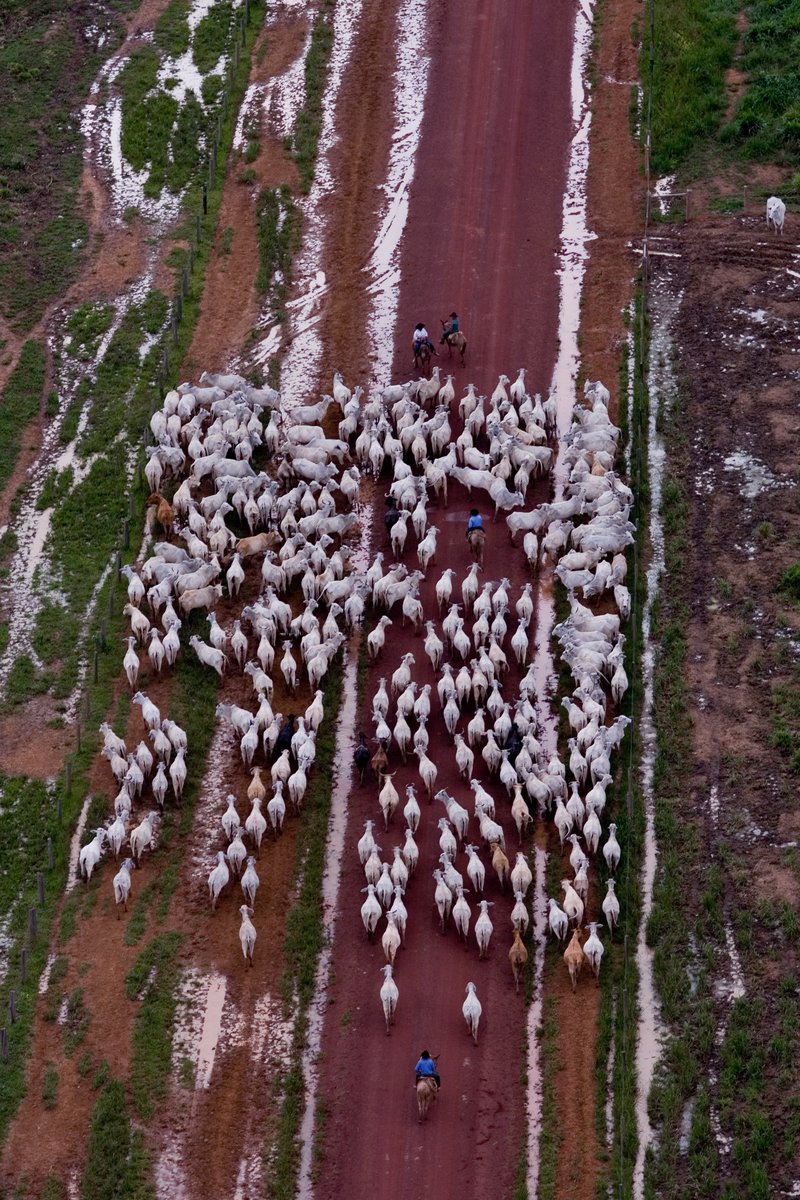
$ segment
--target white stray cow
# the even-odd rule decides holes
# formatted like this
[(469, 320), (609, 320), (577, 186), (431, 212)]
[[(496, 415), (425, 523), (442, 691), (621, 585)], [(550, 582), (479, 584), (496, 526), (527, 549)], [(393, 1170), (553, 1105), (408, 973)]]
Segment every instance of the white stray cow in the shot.
[(766, 218), (769, 229), (777, 233), (782, 235), (785, 217), (786, 209), (785, 203), (779, 198), (775, 196), (770, 196), (766, 203)]

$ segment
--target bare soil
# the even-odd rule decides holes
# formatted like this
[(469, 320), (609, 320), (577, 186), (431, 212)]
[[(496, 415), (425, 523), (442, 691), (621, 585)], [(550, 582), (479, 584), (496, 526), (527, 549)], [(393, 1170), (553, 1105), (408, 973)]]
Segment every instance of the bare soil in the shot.
[[(687, 442), (688, 467), (683, 474), (688, 487), (691, 539), (685, 554), (691, 589), (686, 668), (694, 734), (694, 782), (686, 817), (698, 826), (706, 862), (724, 866), (725, 908), (739, 943), (743, 929), (751, 927), (751, 939), (740, 944), (747, 996), (763, 1006), (752, 1040), (754, 1054), (782, 1025), (779, 981), (797, 977), (797, 944), (781, 932), (777, 916), (783, 904), (796, 914), (800, 890), (795, 846), (800, 829), (796, 777), (773, 737), (781, 726), (779, 697), (782, 691), (797, 700), (798, 609), (777, 587), (783, 572), (800, 558), (800, 510), (797, 503), (798, 349), (794, 334), (800, 314), (798, 220), (790, 215), (782, 239), (768, 234), (761, 214), (705, 220), (672, 230), (662, 245), (678, 257), (657, 262), (655, 275), (683, 294), (678, 325), (681, 414), (691, 435)], [(782, 1131), (791, 1119), (787, 1077), (768, 1070), (756, 1103)], [(776, 1135), (778, 1150), (767, 1166), (774, 1195), (791, 1188), (800, 1164), (793, 1137), (783, 1141)], [(719, 816), (717, 826), (708, 805), (712, 787), (718, 788)], [(723, 1154), (721, 1178), (736, 1178), (736, 1165)], [(735, 1109), (747, 1110), (747, 1099), (737, 1095)]]

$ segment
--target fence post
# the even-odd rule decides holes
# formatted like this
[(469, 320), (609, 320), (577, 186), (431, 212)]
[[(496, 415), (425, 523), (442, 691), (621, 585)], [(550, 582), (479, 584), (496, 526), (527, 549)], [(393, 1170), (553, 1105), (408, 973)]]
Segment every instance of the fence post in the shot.
[(181, 286), (182, 295), (184, 298), (188, 295), (189, 285), (189, 268), (187, 267), (182, 269)]
[(8, 1044), (8, 1037), (6, 1028), (2, 1027), (0, 1030), (0, 1059), (4, 1062), (8, 1062), (9, 1055)]
[(11, 1024), (16, 1023), (16, 992), (12, 989), (9, 993), (8, 1001), (9, 1019)]
[(27, 948), (23, 947), (20, 954), (20, 981), (23, 985), (27, 980)]
[(47, 842), (47, 855), (48, 869), (52, 870), (54, 867), (54, 858), (52, 838), (48, 837)]
[(44, 874), (40, 871), (36, 873), (37, 887), (37, 892), (39, 905), (43, 906), (45, 902), (45, 885)]

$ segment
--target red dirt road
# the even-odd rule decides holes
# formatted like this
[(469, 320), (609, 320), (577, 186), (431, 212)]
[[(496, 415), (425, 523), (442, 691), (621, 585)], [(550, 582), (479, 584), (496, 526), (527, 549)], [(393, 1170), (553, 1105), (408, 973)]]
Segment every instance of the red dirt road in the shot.
[[(441, 938), (433, 902), (432, 869), (437, 866), (440, 804), (424, 805), (419, 834), (420, 865), (405, 897), (409, 913), (408, 948), (397, 956), (399, 1003), (396, 1028), (386, 1038), (379, 996), (383, 958), (379, 942), (369, 947), (359, 917), (364, 879), (354, 847), (365, 819), (381, 817), (373, 781), (353, 791), (333, 962), (335, 999), (324, 1034), (321, 1092), (327, 1111), (325, 1155), (315, 1193), (322, 1198), (380, 1193), (389, 1197), (510, 1197), (524, 1141), (524, 1003), (514, 992), (508, 958), (511, 898), (502, 896), (489, 868), (486, 886), (495, 932), (488, 962), (479, 962), (472, 932), (468, 954), (457, 941), (453, 927)], [(428, 38), (433, 54), (424, 124), (405, 238), (394, 378), (408, 378), (410, 329), (422, 318), (433, 332), (450, 309), (458, 309), (469, 341), (467, 367), (453, 370), (459, 397), (468, 379), (490, 393), (499, 375), (526, 365), (530, 390), (547, 391), (557, 350), (558, 287), (555, 272), (570, 127), (568, 103), (574, 9), (563, 4), (481, 3), (454, 7), (435, 3)], [(469, 567), (463, 533), (468, 505), (465, 491), (453, 484), (449, 510), (429, 513), (441, 530), (438, 555), (421, 593), (427, 617), (438, 619), (433, 588), (444, 566), (455, 567), (457, 590)], [(435, 681), (420, 639), (401, 629), (398, 610), (384, 656), (370, 676), (360, 725), (370, 731), (371, 698), (381, 675), (389, 677), (408, 648), (417, 656), (413, 676), (420, 684)], [(412, 1065), (423, 1047), (440, 1054), (444, 1088), (424, 1127), (416, 1123)], [(490, 532), (484, 579), (511, 578), (512, 607), (527, 576), (520, 549), (511, 550), (502, 523)], [(430, 753), (439, 767), (438, 783), (472, 811), (472, 793), (459, 779), (434, 692)], [(460, 1009), (468, 980), (474, 980), (484, 1010), (477, 1049), (468, 1036)], [(402, 768), (395, 748), (392, 766), (403, 806), (406, 782), (420, 784), (415, 761)], [(512, 863), (516, 844), (507, 802), (492, 784)], [(385, 861), (402, 839), (403, 822), (397, 818), (388, 835), (377, 836)], [(412, 535), (404, 554), (411, 570), (417, 565)], [(505, 699), (516, 697), (516, 672), (503, 688)], [(383, 548), (383, 528), (376, 524), (374, 549)], [(455, 865), (465, 875), (466, 859), (460, 854)], [(477, 899), (469, 895), (475, 923)], [(487, 779), (476, 763), (475, 778)]]

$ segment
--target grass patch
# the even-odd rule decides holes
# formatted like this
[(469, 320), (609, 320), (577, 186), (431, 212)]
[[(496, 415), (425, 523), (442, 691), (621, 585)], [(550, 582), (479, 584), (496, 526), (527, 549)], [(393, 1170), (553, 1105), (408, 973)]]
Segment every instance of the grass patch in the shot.
[(3, 81), (3, 119), (0, 131), (0, 311), (17, 332), (31, 329), (54, 298), (63, 294), (75, 278), (85, 254), (87, 229), (77, 209), (82, 170), (83, 140), (76, 114), (100, 66), (121, 41), (120, 13), (135, 7), (136, 0), (112, 0), (92, 11), (90, 23), (84, 10), (55, 0), (39, 0), (32, 4), (8, 0), (2, 6), (2, 39), (0, 43), (0, 77)]
[(21, 434), (40, 411), (45, 382), (45, 350), (42, 344), (34, 340), (29, 340), (23, 345), (18, 362), (7, 383), (0, 400), (0, 488), (4, 487), (12, 475), (19, 455)]
[(171, 57), (176, 58), (183, 54), (189, 47), (191, 39), (191, 34), (188, 22), (189, 0), (172, 0), (167, 7), (158, 18), (154, 27), (154, 40), (157, 47)]
[(70, 340), (66, 347), (69, 356), (88, 363), (94, 359), (102, 339), (111, 326), (114, 315), (113, 305), (101, 302), (93, 302), (82, 305), (73, 312), (66, 322), (65, 331)]
[(332, 16), (328, 11), (333, 5), (327, 0), (318, 14), (313, 25), (311, 40), (305, 63), (305, 103), (297, 115), (292, 143), (294, 158), (298, 169), (299, 187), (302, 194), (308, 194), (314, 177), (321, 126), (322, 99), (327, 76), (328, 64), (333, 41), (333, 27)]
[(56, 1108), (59, 1079), (58, 1071), (52, 1063), (48, 1061), (45, 1066), (42, 1088), (42, 1105), (47, 1111)]
[(80, 1193), (81, 1200), (155, 1200), (156, 1193), (154, 1184), (151, 1157), (145, 1148), (143, 1132), (133, 1128), (128, 1114), (125, 1088), (120, 1080), (110, 1079), (105, 1084), (92, 1112), (86, 1158)]
[(78, 988), (73, 991), (68, 998), (63, 1031), (63, 1042), (65, 1052), (69, 1057), (85, 1038), (91, 1020), (89, 1011), (85, 1002), (82, 989)]
[[(739, 6), (737, 0), (665, 0), (654, 6), (653, 47), (646, 31), (642, 50), (641, 73), (645, 88), (645, 112), (651, 103), (652, 169), (657, 175), (674, 171), (698, 143), (708, 141), (721, 126), (726, 104), (725, 73), (731, 64), (737, 39), (736, 16)], [(655, 51), (651, 75), (648, 63), (651, 48)]]
[(149, 1120), (160, 1101), (165, 1097), (171, 1065), (172, 1034), (174, 1026), (179, 969), (176, 960), (182, 938), (179, 933), (172, 931), (154, 938), (136, 960), (125, 981), (125, 993), (129, 1000), (138, 1000), (140, 1007), (136, 1018), (133, 1037), (130, 1076), (130, 1091), (134, 1108), (140, 1119)]
[(260, 191), (256, 207), (259, 254), (259, 266), (256, 282), (258, 291), (268, 298), (276, 321), (281, 322), (286, 318), (286, 302), (292, 276), (292, 259), (300, 244), (301, 226), (301, 214), (293, 202), (290, 189), (284, 186), (279, 189), (265, 188)]
[(195, 64), (202, 74), (208, 74), (216, 65), (219, 59), (226, 50), (230, 39), (233, 16), (233, 8), (230, 0), (217, 0), (198, 24), (193, 43), (192, 52)]

